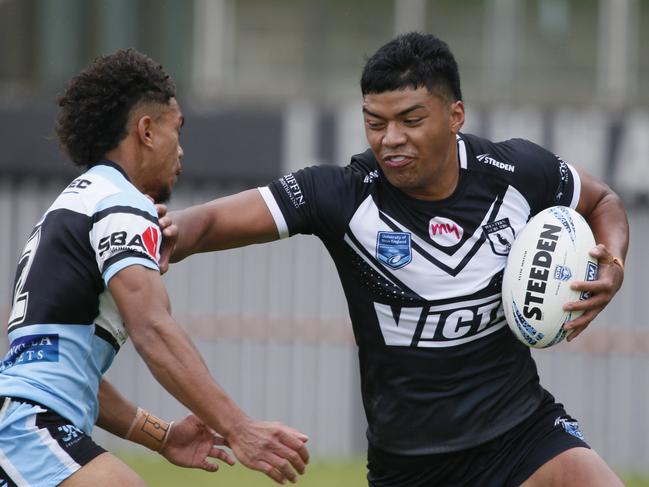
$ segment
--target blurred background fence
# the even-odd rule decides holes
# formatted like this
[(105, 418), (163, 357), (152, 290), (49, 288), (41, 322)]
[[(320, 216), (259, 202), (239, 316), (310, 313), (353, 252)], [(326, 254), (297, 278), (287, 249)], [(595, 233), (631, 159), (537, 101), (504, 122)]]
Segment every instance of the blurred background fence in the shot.
[[(350, 154), (365, 150), (358, 83), (364, 58), (399, 31), (420, 30), (434, 33), (447, 41), (458, 57), (467, 109), (465, 131), (497, 139), (525, 136), (606, 181), (624, 197), (630, 213), (632, 240), (623, 290), (589, 330), (573, 343), (535, 353), (543, 382), (581, 421), (588, 440), (617, 469), (647, 471), (649, 456), (649, 296), (647, 292), (649, 220), (649, 0), (354, 0), (0, 0), (0, 315), (7, 316), (16, 259), (31, 228), (75, 171), (58, 151), (53, 137), (54, 99), (67, 79), (97, 55), (134, 46), (161, 62), (179, 84), (179, 95), (187, 120), (182, 142), (185, 150), (184, 173), (170, 206), (178, 208), (265, 183), (291, 170), (310, 164), (347, 164)], [(332, 263), (323, 247), (314, 238), (298, 237), (282, 242), (193, 257), (175, 266), (165, 277), (177, 319), (190, 333), (217, 379), (252, 417), (282, 420), (310, 434), (312, 452), (321, 457), (362, 455), (365, 445), (356, 352), (344, 298)], [(167, 418), (185, 413), (153, 380), (131, 345), (125, 346), (108, 375), (129, 398)], [(108, 446), (124, 447), (120, 441), (98, 431), (98, 440)], [(6, 350), (6, 336), (1, 336), (0, 353)]]

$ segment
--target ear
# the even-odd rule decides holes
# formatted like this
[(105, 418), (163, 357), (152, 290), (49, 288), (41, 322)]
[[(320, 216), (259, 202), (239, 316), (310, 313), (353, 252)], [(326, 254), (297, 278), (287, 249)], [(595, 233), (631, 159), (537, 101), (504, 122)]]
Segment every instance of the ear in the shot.
[(449, 114), (452, 133), (456, 134), (460, 131), (464, 123), (465, 115), (464, 106), (463, 101), (459, 100), (451, 103)]
[(139, 141), (144, 145), (148, 147), (153, 147), (153, 119), (148, 115), (143, 115), (137, 122), (136, 128)]

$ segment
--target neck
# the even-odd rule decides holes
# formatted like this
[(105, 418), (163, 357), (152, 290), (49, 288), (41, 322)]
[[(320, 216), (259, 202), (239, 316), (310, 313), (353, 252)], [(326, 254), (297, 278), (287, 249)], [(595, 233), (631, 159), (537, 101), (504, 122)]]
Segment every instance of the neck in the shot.
[(417, 199), (432, 201), (442, 200), (451, 196), (455, 191), (459, 182), (460, 168), (458, 148), (457, 143), (450, 144), (449, 150), (444, 158), (439, 170), (434, 173), (429, 181), (424, 186), (409, 189), (404, 191), (408, 195)]
[(139, 190), (143, 193), (145, 188), (143, 188), (138, 178), (139, 173), (137, 169), (139, 165), (136, 157), (134, 157), (132, 153), (123, 149), (121, 144), (119, 147), (110, 151), (105, 154), (104, 158), (113, 162), (123, 169), (131, 183)]

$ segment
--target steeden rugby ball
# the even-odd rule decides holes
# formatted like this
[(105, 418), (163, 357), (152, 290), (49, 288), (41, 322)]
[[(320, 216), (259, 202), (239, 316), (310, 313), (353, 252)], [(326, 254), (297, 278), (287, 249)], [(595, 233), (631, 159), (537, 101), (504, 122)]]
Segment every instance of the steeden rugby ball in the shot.
[(516, 337), (527, 346), (541, 348), (552, 346), (563, 340), (567, 334), (562, 328), (565, 323), (582, 315), (582, 311), (563, 311), (564, 303), (588, 298), (586, 294), (570, 289), (570, 283), (575, 280), (595, 280), (597, 276), (597, 261), (587, 254), (596, 244), (590, 227), (582, 216), (568, 207), (556, 206), (544, 210), (534, 216), (520, 232), (511, 247), (503, 277), (502, 296), (504, 311), (508, 325)]

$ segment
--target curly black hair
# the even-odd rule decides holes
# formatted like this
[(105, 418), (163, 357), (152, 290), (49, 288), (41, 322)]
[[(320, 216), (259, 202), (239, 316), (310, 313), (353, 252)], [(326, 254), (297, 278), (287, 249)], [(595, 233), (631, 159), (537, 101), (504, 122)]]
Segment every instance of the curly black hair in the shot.
[(61, 108), (56, 123), (56, 133), (61, 147), (77, 166), (85, 167), (102, 159), (107, 152), (117, 147), (127, 134), (127, 123), (130, 112), (138, 104), (149, 102), (167, 104), (175, 95), (176, 88), (173, 81), (163, 68), (149, 57), (133, 49), (119, 50), (113, 54), (98, 57), (85, 69), (71, 79), (65, 90), (56, 100)]

